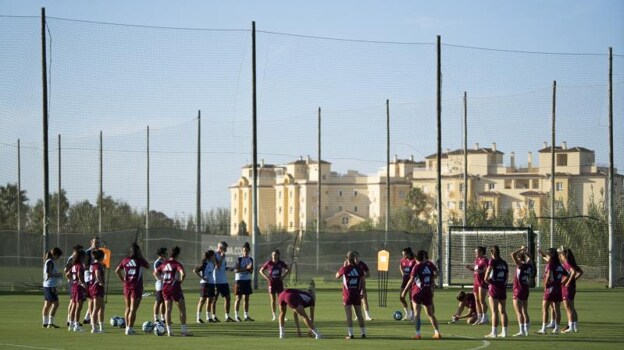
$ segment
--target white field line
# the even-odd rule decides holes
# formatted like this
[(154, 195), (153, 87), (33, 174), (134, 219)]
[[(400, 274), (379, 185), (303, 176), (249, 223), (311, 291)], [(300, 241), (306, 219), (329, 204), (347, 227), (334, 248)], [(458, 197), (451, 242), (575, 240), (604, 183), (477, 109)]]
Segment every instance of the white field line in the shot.
[(23, 345), (16, 344), (12, 344), (0, 343), (0, 346), (6, 346), (18, 348), (34, 349), (49, 350), (62, 350), (64, 349), (57, 348), (39, 347)]

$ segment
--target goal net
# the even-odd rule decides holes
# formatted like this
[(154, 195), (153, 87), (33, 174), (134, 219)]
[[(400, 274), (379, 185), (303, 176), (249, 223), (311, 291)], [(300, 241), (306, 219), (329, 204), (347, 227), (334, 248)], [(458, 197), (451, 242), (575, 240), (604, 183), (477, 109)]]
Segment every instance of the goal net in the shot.
[(509, 227), (476, 227), (450, 226), (446, 242), (446, 273), (447, 279), (446, 283), (450, 286), (459, 286), (472, 285), (473, 281), (473, 273), (465, 267), (474, 263), (475, 255), (474, 251), (478, 246), (488, 247), (494, 245), (498, 245), (503, 259), (508, 262), (510, 273), (509, 283), (512, 283), (512, 277), (515, 270), (514, 264), (511, 260), (511, 253), (523, 245), (527, 247), (536, 264), (538, 275), (536, 278), (537, 285), (539, 285), (541, 270), (541, 259), (536, 258), (536, 252), (540, 248), (539, 239), (540, 235), (538, 231), (534, 231), (529, 227), (525, 228)]

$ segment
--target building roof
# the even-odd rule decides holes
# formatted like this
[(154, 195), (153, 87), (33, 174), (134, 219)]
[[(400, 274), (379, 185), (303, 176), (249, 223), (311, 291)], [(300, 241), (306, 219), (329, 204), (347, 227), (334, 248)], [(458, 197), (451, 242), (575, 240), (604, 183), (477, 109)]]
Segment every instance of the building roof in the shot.
[(539, 191), (529, 190), (530, 191), (521, 192), (520, 195), (530, 197), (543, 196), (546, 194), (544, 193)]
[[(469, 155), (474, 154), (504, 154), (503, 152), (496, 150), (491, 149), (493, 148), (480, 147), (482, 148), (474, 149), (467, 149), (467, 152)], [(460, 148), (449, 152), (443, 152), (442, 154), (442, 158), (446, 158), (450, 155), (463, 155), (464, 153), (464, 149)], [(437, 153), (434, 153), (434, 154), (427, 156), (426, 159), (434, 159), (437, 157)]]
[[(315, 160), (300, 159), (292, 162), (287, 163), (289, 164), (315, 164), (319, 163)], [(321, 163), (324, 164), (330, 164), (332, 163), (322, 160), (321, 159)]]
[(478, 193), (479, 196), (482, 196), (495, 197), (503, 195), (500, 192), (496, 191), (486, 191), (484, 192)]
[[(562, 148), (564, 147), (559, 146), (555, 146), (555, 152), (593, 152), (592, 150), (582, 147)], [(541, 149), (537, 152), (542, 153), (548, 153), (552, 152), (552, 151), (550, 146)]]

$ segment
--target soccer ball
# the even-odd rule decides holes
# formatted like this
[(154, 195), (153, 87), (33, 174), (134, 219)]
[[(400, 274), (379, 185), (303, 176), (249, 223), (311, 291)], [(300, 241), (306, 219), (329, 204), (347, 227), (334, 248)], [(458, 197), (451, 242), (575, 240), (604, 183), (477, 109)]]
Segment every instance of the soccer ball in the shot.
[(120, 318), (119, 316), (112, 316), (110, 320), (110, 325), (114, 327), (118, 327), (119, 326), (119, 322)]
[(153, 333), (157, 336), (162, 336), (165, 334), (166, 330), (164, 324), (160, 322), (158, 322), (154, 324), (153, 329)]
[(153, 330), (155, 326), (151, 321), (147, 321), (142, 324), (142, 330), (146, 333), (151, 333)]
[(125, 328), (126, 327), (126, 323), (124, 318), (120, 317), (118, 318), (117, 327), (121, 328)]
[(396, 321), (400, 321), (403, 317), (402, 312), (400, 311), (395, 311), (393, 315), (393, 317)]

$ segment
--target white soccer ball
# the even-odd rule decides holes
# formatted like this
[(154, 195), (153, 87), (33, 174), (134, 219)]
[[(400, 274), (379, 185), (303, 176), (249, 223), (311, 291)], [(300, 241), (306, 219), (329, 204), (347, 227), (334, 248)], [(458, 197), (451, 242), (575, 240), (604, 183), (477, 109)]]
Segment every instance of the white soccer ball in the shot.
[(118, 327), (119, 323), (120, 316), (112, 316), (110, 320), (110, 325), (114, 327)]
[(162, 336), (165, 334), (166, 330), (166, 329), (163, 323), (159, 322), (157, 322), (156, 324), (155, 322), (153, 329), (153, 333), (157, 336)]
[(118, 318), (117, 327), (121, 328), (125, 328), (126, 326), (126, 322), (124, 318), (120, 317)]
[(153, 330), (155, 325), (151, 321), (147, 321), (142, 324), (142, 330), (146, 333), (151, 333)]
[(403, 316), (401, 312), (402, 311), (395, 311), (393, 315), (393, 317), (396, 321), (400, 321), (401, 320)]

